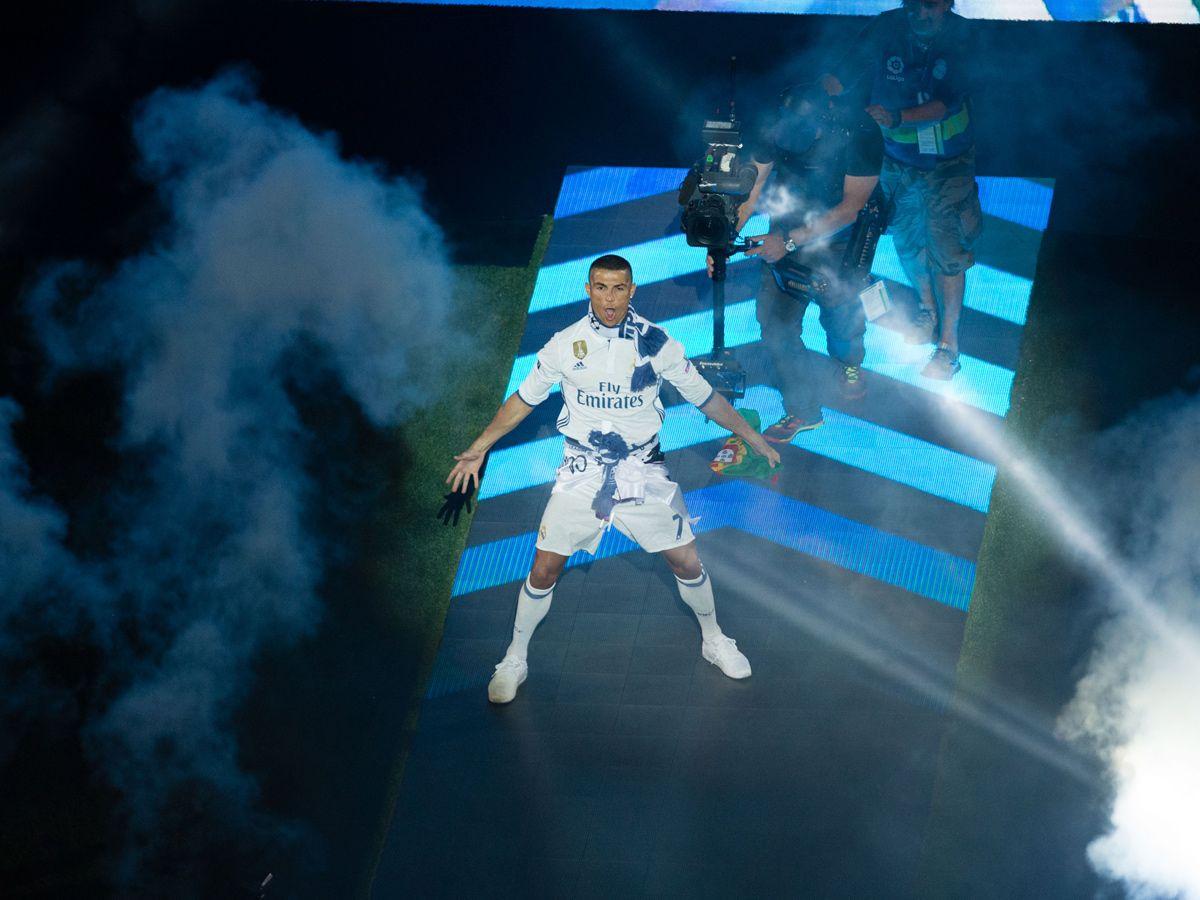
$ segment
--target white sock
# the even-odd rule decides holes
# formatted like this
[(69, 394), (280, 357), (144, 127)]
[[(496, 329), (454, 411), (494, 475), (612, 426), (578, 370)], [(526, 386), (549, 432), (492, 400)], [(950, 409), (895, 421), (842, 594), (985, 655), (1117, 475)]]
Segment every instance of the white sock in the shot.
[(525, 660), (529, 642), (537, 626), (547, 614), (551, 604), (554, 585), (546, 589), (539, 589), (532, 587), (527, 577), (519, 594), (512, 639), (506, 654)]
[(722, 632), (717, 623), (711, 583), (707, 571), (702, 568), (701, 574), (696, 580), (687, 581), (675, 576), (681, 600), (693, 610), (700, 625), (703, 639), (707, 640), (720, 636)]

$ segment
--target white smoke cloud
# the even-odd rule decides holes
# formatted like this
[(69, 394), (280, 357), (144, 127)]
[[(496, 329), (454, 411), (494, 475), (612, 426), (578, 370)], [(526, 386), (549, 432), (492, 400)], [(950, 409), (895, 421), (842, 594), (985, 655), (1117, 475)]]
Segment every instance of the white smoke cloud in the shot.
[[(174, 896), (213, 895), (199, 878), (216, 841), (282, 842), (299, 832), (259, 812), (254, 781), (240, 767), (232, 717), (252, 683), (252, 663), (265, 646), (286, 646), (314, 630), (320, 620), (321, 548), (306, 517), (307, 502), (317, 488), (305, 468), (306, 448), (314, 441), (293, 403), (294, 386), (326, 372), (376, 427), (392, 426), (438, 394), (455, 334), (449, 322), (453, 281), (438, 228), (423, 211), (416, 189), (366, 163), (342, 159), (335, 141), (260, 103), (246, 74), (228, 71), (197, 90), (158, 90), (139, 108), (134, 129), (143, 172), (159, 188), (167, 221), (153, 245), (102, 277), (75, 263), (58, 266), (30, 291), (27, 308), (55, 373), (78, 367), (116, 373), (125, 389), (119, 445), (129, 471), (111, 499), (113, 528), (104, 558), (83, 564), (67, 548), (68, 516), (32, 495), (9, 434), (16, 407), (0, 400), (0, 547), (5, 575), (0, 592), (0, 649), (11, 659), (44, 633), (72, 634), (97, 646), (103, 663), (85, 719), (86, 751), (122, 798), (125, 853), (119, 877), (125, 885), (169, 887)], [(216, 821), (222, 833), (207, 840), (201, 831)]]
[[(21, 418), (21, 409), (10, 398), (0, 397), (0, 574), (0, 664), (25, 656), (29, 622), (33, 622), (36, 637), (67, 638), (88, 627), (103, 641), (110, 629), (112, 595), (94, 568), (82, 563), (64, 547), (70, 522), (60, 509), (35, 493), (29, 479), (28, 469), (14, 442), (13, 427)], [(32, 667), (18, 667), (0, 694), (0, 710), (6, 727), (0, 728), (0, 761), (6, 758), (21, 735), (17, 724), (24, 709), (32, 706), (51, 716), (62, 714), (73, 705), (69, 692), (55, 689)]]
[(1104, 435), (1098, 456), (1104, 463), (1108, 494), (1104, 507), (1113, 532), (1124, 535), (1128, 566), (1152, 605), (1153, 618), (1117, 600), (1113, 604), (1114, 616), (1103, 628), (1086, 672), (1060, 722), (1062, 734), (1093, 747), (1106, 763), (1112, 779), (1113, 796), (1109, 831), (1088, 846), (1089, 859), (1098, 873), (1124, 883), (1131, 896), (1200, 898), (1200, 709), (1195, 693), (1200, 682), (1200, 555), (1195, 548), (1200, 526), (1200, 461), (1194, 449), (1200, 444), (1200, 396), (1159, 402), (1143, 410), (1129, 422)]
[[(21, 414), (18, 405), (8, 398), (0, 398), (0, 522), (5, 523), (0, 538), (0, 557), (3, 561), (4, 578), (0, 582), (0, 617), (7, 618), (14, 612), (17, 599), (28, 596), (41, 586), (48, 574), (61, 566), (61, 543), (67, 525), (65, 516), (51, 504), (40, 502), (31, 495), (26, 466), (13, 442), (12, 427)], [(0, 630), (0, 640), (7, 636)]]
[[(802, 195), (791, 189), (783, 181), (773, 180), (765, 186), (760, 195), (757, 207), (758, 211), (766, 214), (775, 222), (785, 219), (796, 223), (805, 228), (810, 228), (827, 211), (808, 204)], [(818, 251), (829, 246), (835, 233), (828, 233), (806, 243), (805, 248), (809, 251)]]

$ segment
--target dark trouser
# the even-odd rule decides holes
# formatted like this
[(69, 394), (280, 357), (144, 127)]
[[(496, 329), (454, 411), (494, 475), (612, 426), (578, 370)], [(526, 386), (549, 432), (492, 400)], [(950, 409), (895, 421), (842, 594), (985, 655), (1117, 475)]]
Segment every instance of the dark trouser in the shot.
[[(769, 352), (776, 372), (785, 410), (789, 414), (812, 421), (821, 415), (816, 374), (802, 335), (803, 322), (809, 301), (796, 299), (779, 289), (769, 266), (764, 265), (756, 306), (756, 317), (761, 327), (763, 343)], [(820, 322), (825, 331), (828, 354), (842, 365), (860, 366), (864, 357), (865, 312), (856, 293), (834, 286), (819, 300)]]

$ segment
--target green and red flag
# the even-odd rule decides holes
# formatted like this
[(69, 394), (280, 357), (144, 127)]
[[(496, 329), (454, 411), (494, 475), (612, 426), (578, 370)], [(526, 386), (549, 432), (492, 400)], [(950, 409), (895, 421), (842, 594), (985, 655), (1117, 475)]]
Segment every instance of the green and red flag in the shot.
[[(717, 474), (735, 477), (775, 480), (779, 467), (772, 469), (767, 459), (750, 448), (741, 437), (731, 433), (709, 465), (710, 469)], [(738, 409), (739, 414), (757, 431), (761, 431), (761, 423), (758, 411), (751, 409)]]

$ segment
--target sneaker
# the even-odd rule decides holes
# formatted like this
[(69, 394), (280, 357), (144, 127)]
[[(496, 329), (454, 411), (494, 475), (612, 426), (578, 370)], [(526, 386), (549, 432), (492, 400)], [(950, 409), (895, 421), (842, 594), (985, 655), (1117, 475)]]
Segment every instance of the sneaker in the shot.
[(843, 399), (850, 400), (860, 399), (866, 395), (866, 386), (860, 367), (847, 365), (841, 367), (838, 379), (838, 388)]
[(823, 419), (819, 417), (814, 420), (807, 420), (801, 417), (785, 414), (780, 420), (763, 432), (765, 438), (768, 442), (785, 444), (791, 441), (797, 433), (817, 428), (824, 424)]
[(503, 704), (511, 702), (515, 698), (519, 686), (526, 680), (528, 673), (528, 666), (526, 660), (507, 654), (495, 668), (495, 673), (488, 684), (488, 695), (489, 701), (495, 704)]
[(703, 641), (702, 646), (702, 657), (710, 663), (716, 666), (728, 677), (740, 680), (751, 676), (751, 667), (746, 657), (736, 648), (736, 641), (723, 634), (715, 638)]
[(940, 346), (933, 351), (929, 361), (923, 369), (921, 374), (927, 378), (943, 380), (948, 380), (962, 368), (956, 352), (944, 346)]
[(924, 307), (920, 307), (910, 321), (910, 329), (905, 336), (907, 343), (913, 344), (936, 343), (938, 336), (938, 322), (935, 310)]

